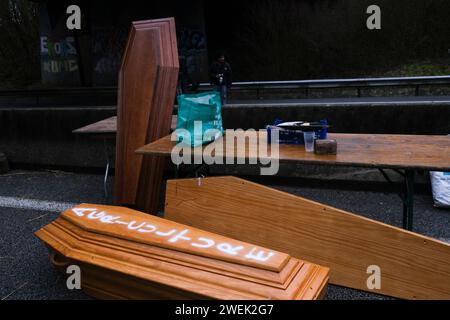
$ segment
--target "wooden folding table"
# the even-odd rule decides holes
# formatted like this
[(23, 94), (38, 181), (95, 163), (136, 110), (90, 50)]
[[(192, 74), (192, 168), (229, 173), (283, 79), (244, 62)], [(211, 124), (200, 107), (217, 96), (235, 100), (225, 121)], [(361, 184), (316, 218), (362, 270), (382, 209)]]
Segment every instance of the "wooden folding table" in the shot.
[[(378, 168), (389, 182), (389, 177), (385, 174), (384, 169), (391, 169), (402, 175), (404, 179), (404, 191), (402, 196), (403, 204), (403, 228), (409, 230), (413, 228), (414, 176), (415, 170), (440, 171), (450, 171), (450, 136), (414, 135), (370, 134), (329, 134), (329, 139), (336, 139), (338, 143), (338, 151), (336, 155), (317, 155), (313, 153), (305, 152), (304, 145), (279, 145), (278, 160), (282, 162), (290, 162), (305, 164)], [(231, 157), (235, 160), (250, 160), (267, 142), (267, 132), (263, 130), (259, 132), (257, 141), (246, 139), (244, 146), (238, 147), (236, 141), (243, 138), (244, 132), (230, 132), (212, 144), (195, 148), (192, 153), (201, 152), (207, 147), (214, 150), (214, 158), (220, 158)], [(169, 135), (142, 147), (135, 151), (139, 154), (150, 155), (170, 156), (172, 151), (176, 144)], [(259, 155), (259, 160), (269, 161), (275, 158), (269, 146), (267, 155)], [(234, 149), (226, 151), (227, 145), (232, 145)], [(227, 139), (234, 138), (235, 142), (227, 143)]]
[[(78, 134), (88, 135), (93, 138), (103, 140), (104, 151), (106, 163), (104, 178), (104, 192), (106, 198), (108, 196), (107, 187), (107, 183), (110, 166), (115, 152), (109, 148), (108, 140), (113, 140), (115, 143), (117, 131), (117, 116), (113, 116), (102, 120), (85, 126), (74, 130), (71, 132)], [(176, 128), (177, 120), (177, 116), (173, 114), (172, 119), (171, 130), (174, 130)]]
[(113, 116), (77, 129), (76, 129), (71, 132), (78, 134), (88, 135), (95, 139), (101, 139), (103, 142), (104, 152), (106, 163), (104, 178), (104, 194), (107, 199), (108, 194), (107, 189), (107, 183), (110, 166), (110, 164), (114, 156), (114, 152), (108, 147), (108, 141), (111, 140), (115, 142), (117, 129), (117, 117)]

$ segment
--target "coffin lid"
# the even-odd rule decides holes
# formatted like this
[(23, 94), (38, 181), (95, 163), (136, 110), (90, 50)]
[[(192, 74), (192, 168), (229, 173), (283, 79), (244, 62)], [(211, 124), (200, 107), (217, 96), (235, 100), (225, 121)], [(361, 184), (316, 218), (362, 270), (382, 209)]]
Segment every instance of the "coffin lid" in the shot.
[(291, 257), (287, 254), (261, 247), (181, 224), (165, 219), (123, 207), (107, 206), (88, 204), (81, 204), (64, 212), (61, 217), (69, 221), (84, 230), (94, 233), (106, 235), (131, 241), (155, 246), (229, 262), (242, 265), (256, 267), (260, 269), (280, 272)]
[(39, 230), (36, 235), (51, 248), (67, 259), (83, 265), (99, 268), (105, 272), (119, 272), (125, 277), (133, 277), (148, 281), (150, 288), (154, 282), (176, 289), (193, 293), (203, 297), (223, 299), (315, 299), (322, 293), (328, 279), (329, 269), (293, 258), (287, 254), (226, 237), (123, 207), (88, 204), (81, 204), (64, 212), (56, 220)]

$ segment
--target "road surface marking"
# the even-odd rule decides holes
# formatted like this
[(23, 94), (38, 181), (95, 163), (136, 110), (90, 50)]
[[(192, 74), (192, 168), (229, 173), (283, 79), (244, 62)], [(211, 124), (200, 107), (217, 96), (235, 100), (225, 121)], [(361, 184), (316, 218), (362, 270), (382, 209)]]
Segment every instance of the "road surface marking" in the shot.
[(43, 211), (58, 212), (62, 212), (67, 210), (78, 205), (78, 203), (74, 203), (51, 201), (40, 200), (34, 199), (30, 199), (15, 197), (8, 197), (0, 196), (0, 207), (8, 208), (25, 209), (29, 209)]
[(19, 290), (25, 287), (28, 283), (29, 282), (26, 282), (24, 283), (5, 296), (1, 298), (2, 301), (7, 299), (9, 297), (15, 293)]

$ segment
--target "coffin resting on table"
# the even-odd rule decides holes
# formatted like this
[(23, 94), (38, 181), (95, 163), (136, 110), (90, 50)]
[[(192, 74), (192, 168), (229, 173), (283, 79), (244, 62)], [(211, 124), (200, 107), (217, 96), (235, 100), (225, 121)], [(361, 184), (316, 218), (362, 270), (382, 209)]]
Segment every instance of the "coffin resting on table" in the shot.
[(299, 299), (318, 299), (324, 295), (330, 269), (293, 258), (286, 254), (222, 236), (122, 207), (82, 204), (63, 213), (54, 221), (36, 232), (36, 236), (50, 247), (50, 259), (55, 266), (64, 268), (73, 264), (81, 267), (81, 284), (86, 293), (97, 298), (118, 299)]

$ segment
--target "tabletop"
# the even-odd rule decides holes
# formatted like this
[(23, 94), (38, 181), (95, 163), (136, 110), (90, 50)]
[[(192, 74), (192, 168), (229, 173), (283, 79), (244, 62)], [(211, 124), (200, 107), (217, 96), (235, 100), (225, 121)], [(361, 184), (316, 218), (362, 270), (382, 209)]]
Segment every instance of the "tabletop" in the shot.
[(90, 134), (95, 134), (116, 133), (117, 131), (117, 116), (113, 116), (113, 117), (108, 118), (88, 125), (77, 129), (72, 131), (73, 133)]
[[(113, 116), (91, 124), (85, 126), (72, 131), (73, 133), (86, 134), (116, 134), (117, 130), (117, 116)], [(177, 124), (177, 116), (173, 114), (172, 118), (171, 129), (174, 130)]]
[[(318, 155), (310, 152), (306, 152), (303, 145), (295, 145), (279, 144), (278, 157), (280, 162), (292, 162), (308, 164), (335, 165), (403, 169), (415, 169), (439, 171), (450, 171), (450, 136), (426, 135), (365, 134), (328, 133), (328, 139), (337, 139), (338, 150), (336, 155)], [(217, 158), (228, 156), (235, 160), (242, 159), (247, 161), (261, 159), (269, 160), (276, 158), (276, 147), (267, 144), (267, 132), (263, 130), (259, 131), (256, 139), (245, 139), (246, 132), (227, 130), (226, 134), (211, 144), (191, 149), (194, 152), (206, 152)], [(176, 141), (171, 141), (171, 134), (135, 150), (139, 154), (169, 156), (176, 145)]]

